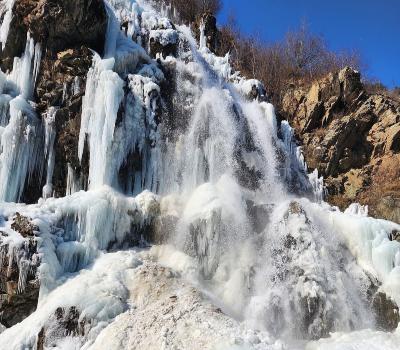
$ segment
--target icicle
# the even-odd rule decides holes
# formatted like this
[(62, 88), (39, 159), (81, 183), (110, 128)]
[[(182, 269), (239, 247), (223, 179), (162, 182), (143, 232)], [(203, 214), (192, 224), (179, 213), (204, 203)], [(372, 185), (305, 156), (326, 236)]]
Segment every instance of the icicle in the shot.
[(44, 154), (47, 160), (47, 164), (46, 183), (43, 189), (43, 198), (48, 198), (52, 196), (52, 181), (54, 166), (55, 159), (54, 144), (56, 134), (55, 129), (55, 116), (58, 109), (55, 107), (50, 107), (48, 111), (44, 114), (45, 132), (45, 150)]
[(74, 96), (79, 94), (80, 92), (80, 77), (78, 76), (77, 75), (74, 79), (74, 80), (72, 88), (72, 93)]
[(66, 196), (68, 196), (72, 194), (81, 190), (82, 189), (82, 185), (79, 177), (78, 179), (71, 165), (68, 162), (67, 168), (68, 166), (67, 177), (66, 192)]
[(323, 201), (325, 194), (325, 189), (323, 176), (319, 177), (318, 173), (318, 169), (315, 169), (313, 172), (308, 175), (310, 183), (311, 183), (314, 195), (314, 199), (319, 203)]
[[(31, 99), (37, 76), (39, 69), (40, 62), (41, 56), (41, 48), (39, 44), (35, 44), (28, 31), (25, 50), (21, 58), (14, 58), (13, 70), (10, 75), (11, 80), (15, 82), (22, 96), (26, 99)], [(33, 62), (33, 68), (31, 67)]]
[(10, 122), (4, 129), (1, 135), (0, 152), (0, 200), (9, 201), (19, 201), (26, 182), (33, 173), (35, 169), (41, 169), (41, 160), (39, 160), (41, 155), (41, 128), (40, 121), (37, 117), (29, 104), (20, 96), (19, 96), (10, 101)]
[(0, 42), (2, 46), (3, 50), (7, 41), (8, 35), (8, 34), (12, 18), (12, 11), (14, 6), (15, 0), (7, 0), (5, 6), (5, 12), (2, 22), (0, 29)]
[(112, 144), (114, 137), (114, 132), (117, 115), (124, 94), (123, 87), (124, 83), (118, 74), (108, 69), (113, 66), (114, 59), (105, 60), (101, 60), (98, 56), (88, 74), (85, 94), (82, 105), (82, 119), (78, 147), (79, 154), (79, 159), (82, 160), (83, 149), (86, 137), (88, 134), (89, 142), (90, 157), (89, 168), (89, 188), (92, 189), (106, 184), (111, 185), (114, 179), (113, 177), (118, 170), (111, 167), (111, 159), (117, 155), (112, 154)]
[(207, 39), (205, 35), (205, 25), (203, 20), (201, 20), (200, 26), (199, 28), (200, 32), (199, 49), (202, 50), (207, 48)]
[(347, 214), (349, 214), (358, 216), (363, 217), (367, 217), (368, 215), (368, 208), (367, 204), (366, 206), (361, 205), (358, 203), (353, 203), (347, 208), (346, 208), (344, 212)]

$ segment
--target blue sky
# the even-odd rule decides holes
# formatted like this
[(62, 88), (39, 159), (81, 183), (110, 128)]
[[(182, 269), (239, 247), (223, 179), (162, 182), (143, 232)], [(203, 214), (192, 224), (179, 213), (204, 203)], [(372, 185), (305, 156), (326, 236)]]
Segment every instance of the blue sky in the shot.
[(282, 39), (288, 30), (298, 28), (302, 22), (306, 21), (311, 32), (322, 35), (326, 40), (330, 48), (334, 50), (349, 49), (357, 49), (362, 55), (368, 67), (368, 76), (381, 80), (387, 87), (400, 86), (400, 0), (261, 0), (222, 0), (223, 7), (218, 19), (220, 24), (225, 23), (229, 15), (233, 13), (241, 30), (246, 33), (257, 35), (266, 41), (274, 41)]

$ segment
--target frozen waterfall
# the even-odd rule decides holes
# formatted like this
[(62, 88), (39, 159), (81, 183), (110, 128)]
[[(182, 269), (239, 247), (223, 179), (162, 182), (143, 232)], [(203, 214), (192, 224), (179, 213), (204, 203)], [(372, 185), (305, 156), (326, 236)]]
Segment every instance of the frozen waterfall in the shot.
[[(89, 154), (88, 179), (78, 178), (70, 164), (65, 164), (66, 197), (54, 198), (52, 182), (55, 160), (57, 106), (53, 106), (43, 115), (37, 115), (32, 98), (41, 58), (41, 47), (29, 37), (22, 57), (15, 59), (12, 73), (0, 73), (0, 231), (0, 265), (5, 266), (6, 254), (22, 265), (20, 289), (24, 289), (27, 272), (31, 267), (27, 255), (14, 255), (32, 239), (23, 237), (12, 227), (17, 212), (32, 220), (37, 247), (35, 254), (40, 291), (38, 309), (20, 323), (0, 332), (0, 344), (9, 344), (7, 349), (36, 348), (39, 332), (46, 331), (58, 350), (69, 341), (73, 349), (99, 349), (96, 339), (103, 339), (119, 320), (135, 313), (136, 308), (147, 303), (145, 298), (134, 300), (145, 272), (139, 268), (156, 263), (171, 270), (181, 279), (201, 292), (234, 323), (243, 347), (234, 343), (231, 349), (319, 349), (319, 339), (335, 333), (328, 341), (365, 334), (372, 339), (379, 338), (373, 330), (376, 324), (370, 300), (370, 288), (374, 283), (400, 305), (400, 243), (389, 239), (391, 232), (400, 228), (396, 223), (369, 218), (357, 204), (344, 213), (324, 202), (324, 184), (317, 171), (310, 174), (290, 125), (285, 121), (278, 123), (273, 106), (265, 101), (251, 100), (247, 97), (248, 82), (231, 69), (228, 57), (217, 57), (208, 49), (202, 27), (199, 46), (188, 27), (175, 25), (156, 11), (147, 1), (111, 0), (107, 2), (108, 24), (104, 56), (94, 53), (92, 66), (88, 72), (83, 100), (77, 157), (82, 163), (84, 152)], [(86, 327), (81, 334), (59, 336), (57, 325), (58, 308), (78, 310), (79, 320)], [(177, 45), (177, 55), (152, 59), (148, 52), (148, 38)], [(33, 182), (40, 186), (42, 196), (36, 204), (22, 204), (25, 189)], [(10, 18), (7, 11), (0, 29), (0, 41), (5, 42)], [(262, 340), (244, 336), (250, 329), (260, 332)], [(124, 32), (119, 26), (123, 21), (127, 27)], [(174, 297), (181, 298), (177, 288)]]

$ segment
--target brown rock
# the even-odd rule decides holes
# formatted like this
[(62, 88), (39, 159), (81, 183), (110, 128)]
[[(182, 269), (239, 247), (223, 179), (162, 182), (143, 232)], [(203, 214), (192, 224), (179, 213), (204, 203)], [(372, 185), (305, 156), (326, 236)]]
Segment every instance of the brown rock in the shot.
[(376, 316), (376, 322), (378, 329), (386, 331), (394, 331), (397, 327), (400, 321), (399, 309), (395, 302), (383, 292), (377, 292), (373, 297), (372, 302), (372, 306)]
[(20, 233), (24, 238), (29, 237), (34, 237), (36, 232), (39, 230), (38, 227), (32, 224), (30, 219), (22, 215), (17, 212), (14, 217), (11, 226), (12, 229)]
[(333, 73), (315, 82), (309, 87), (292, 88), (282, 99), (282, 114), (286, 115), (295, 129), (303, 150), (309, 169), (317, 169), (325, 178), (328, 191), (327, 200), (343, 209), (352, 202), (356, 201), (369, 206), (370, 215), (400, 222), (400, 142), (400, 105), (397, 100), (378, 94), (368, 95), (361, 82), (359, 73), (347, 67), (339, 72)]
[(54, 53), (61, 51), (67, 48), (79, 47), (82, 45), (89, 47), (101, 53), (103, 50), (104, 40), (107, 24), (107, 18), (105, 6), (102, 0), (72, 0), (68, 1), (56, 0), (16, 0), (13, 10), (13, 18), (10, 25), (9, 36), (0, 56), (1, 60), (1, 67), (4, 71), (12, 69), (13, 58), (21, 55), (25, 47), (26, 37), (26, 33), (29, 31), (35, 41), (41, 43), (44, 51), (48, 50)]

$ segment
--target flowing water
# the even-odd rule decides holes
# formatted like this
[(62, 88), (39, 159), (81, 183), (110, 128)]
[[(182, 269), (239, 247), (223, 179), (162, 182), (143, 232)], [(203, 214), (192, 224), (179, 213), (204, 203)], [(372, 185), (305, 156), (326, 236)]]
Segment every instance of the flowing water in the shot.
[[(38, 271), (41, 286), (38, 310), (24, 321), (0, 334), (0, 345), (9, 342), (9, 349), (33, 346), (37, 334), (58, 306), (78, 305), (85, 317), (93, 319), (94, 327), (82, 348), (88, 348), (102, 329), (127, 308), (126, 284), (119, 277), (124, 269), (135, 268), (139, 263), (131, 256), (107, 264), (101, 261), (111, 254), (124, 254), (133, 226), (143, 246), (143, 228), (157, 215), (174, 218), (174, 224), (163, 228), (163, 243), (168, 249), (161, 250), (160, 259), (181, 273), (183, 278), (202, 291), (228, 315), (251, 329), (261, 330), (282, 343), (282, 349), (301, 348), (310, 340), (328, 336), (330, 332), (338, 332), (320, 348), (344, 349), (345, 342), (352, 349), (360, 334), (378, 349), (391, 348), (391, 343), (379, 348), (381, 334), (374, 333), (375, 321), (369, 298), (371, 282), (382, 281), (381, 288), (399, 302), (400, 244), (388, 240), (389, 232), (400, 227), (396, 224), (367, 217), (360, 206), (354, 205), (343, 213), (323, 202), (323, 182), (316, 172), (309, 175), (300, 148), (296, 146), (292, 130), (287, 122), (278, 123), (272, 104), (245, 98), (249, 83), (231, 70), (228, 57), (217, 57), (208, 50), (201, 32), (199, 46), (188, 27), (174, 26), (144, 1), (112, 0), (107, 4), (109, 20), (104, 57), (95, 54), (87, 79), (79, 140), (79, 160), (87, 146), (90, 154), (88, 184), (83, 184), (68, 164), (67, 197), (52, 198), (52, 178), (54, 166), (54, 105), (41, 120), (30, 104), (40, 58), (40, 46), (29, 39), (24, 55), (14, 62), (13, 72), (1, 75), (0, 166), (0, 227), (10, 235), (2, 243), (15, 250), (21, 243), (10, 227), (10, 219), (17, 210), (28, 215), (40, 229), (39, 251), (41, 262)], [(17, 204), (30, 176), (44, 173), (46, 180), (42, 200), (32, 205)], [(178, 44), (178, 58), (160, 58), (161, 65), (146, 54), (148, 36)], [(168, 93), (173, 106), (168, 113), (162, 107), (166, 96), (163, 89), (168, 69), (174, 70), (174, 89)], [(128, 21), (127, 36), (118, 28), (121, 20)], [(101, 271), (94, 277), (84, 271), (94, 263), (93, 271)], [(77, 290), (84, 285), (89, 286), (85, 297)], [(181, 268), (184, 259), (191, 260), (190, 267)], [(179, 253), (181, 258), (172, 258), (171, 251)], [(122, 105), (124, 111), (122, 119), (117, 116)], [(139, 165), (131, 160), (133, 155), (140, 159)], [(309, 348), (318, 348), (318, 343), (308, 343)], [(160, 202), (160, 211), (153, 210)], [(110, 249), (120, 253), (106, 253)], [(75, 287), (73, 295), (67, 293)]]

